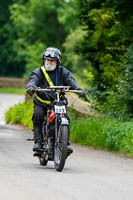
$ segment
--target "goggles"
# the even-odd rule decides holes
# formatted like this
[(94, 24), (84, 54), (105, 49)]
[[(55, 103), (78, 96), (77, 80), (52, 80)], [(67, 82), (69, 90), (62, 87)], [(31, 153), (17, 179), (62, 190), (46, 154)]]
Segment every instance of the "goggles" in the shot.
[(47, 56), (45, 57), (49, 57), (53, 58), (58, 59), (58, 54), (55, 52), (51, 50), (46, 50), (44, 53), (44, 57)]

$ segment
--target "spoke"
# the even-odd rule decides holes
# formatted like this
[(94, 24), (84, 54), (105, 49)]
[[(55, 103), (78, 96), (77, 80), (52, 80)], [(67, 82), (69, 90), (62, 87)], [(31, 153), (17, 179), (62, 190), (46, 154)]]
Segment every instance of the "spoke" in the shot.
[(62, 130), (60, 126), (58, 130), (58, 135), (57, 139), (55, 143), (55, 155), (56, 163), (59, 164), (60, 164), (62, 157), (63, 144), (62, 137)]
[(58, 150), (59, 154), (62, 154), (62, 150), (60, 146), (58, 146)]
[(61, 148), (60, 145), (57, 145), (56, 150), (56, 162), (59, 164), (62, 154)]
[(60, 147), (58, 148), (59, 152), (59, 160), (60, 160), (62, 155), (62, 151), (61, 151)]

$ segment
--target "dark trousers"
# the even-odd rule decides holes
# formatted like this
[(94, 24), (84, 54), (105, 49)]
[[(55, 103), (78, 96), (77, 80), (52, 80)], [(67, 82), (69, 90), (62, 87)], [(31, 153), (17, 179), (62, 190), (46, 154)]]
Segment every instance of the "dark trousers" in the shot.
[(44, 116), (48, 115), (47, 114), (47, 108), (37, 104), (34, 104), (34, 111), (32, 119), (33, 121), (33, 129), (34, 133), (35, 143), (42, 143), (43, 136), (42, 135), (42, 125), (44, 121)]

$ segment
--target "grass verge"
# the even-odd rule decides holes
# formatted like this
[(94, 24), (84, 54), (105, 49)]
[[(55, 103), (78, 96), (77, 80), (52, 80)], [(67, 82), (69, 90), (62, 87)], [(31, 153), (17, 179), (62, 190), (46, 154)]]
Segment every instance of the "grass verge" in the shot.
[(25, 94), (26, 91), (25, 88), (5, 88), (1, 87), (0, 89), (0, 93), (5, 93), (18, 94)]
[[(120, 152), (128, 155), (133, 158), (133, 121), (127, 121), (123, 122), (117, 119), (113, 118), (90, 117), (86, 119), (80, 119), (76, 117), (73, 111), (69, 111), (71, 133), (71, 141), (79, 144), (93, 147), (106, 150)], [(6, 122), (9, 123), (17, 123), (22, 124), (32, 129), (32, 119), (31, 121), (33, 110), (33, 105), (30, 101), (26, 103), (20, 103), (9, 109), (6, 113)]]

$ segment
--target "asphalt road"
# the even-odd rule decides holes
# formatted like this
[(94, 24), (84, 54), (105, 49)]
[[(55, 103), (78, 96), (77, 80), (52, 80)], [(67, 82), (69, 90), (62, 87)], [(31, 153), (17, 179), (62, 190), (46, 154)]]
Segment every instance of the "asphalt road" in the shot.
[[(32, 138), (32, 133), (28, 130), (20, 126), (6, 125), (3, 122), (3, 117), (1, 117), (0, 126), (0, 200), (40, 200), (105, 200), (103, 199), (112, 200), (133, 200), (133, 160), (113, 153), (95, 150), (87, 147), (82, 147), (77, 145), (73, 145), (74, 153), (67, 159), (65, 167), (62, 172), (57, 172), (54, 168), (53, 162), (49, 162), (46, 167), (40, 166), (38, 159), (32, 156), (32, 142), (28, 142), (26, 138)], [(8, 95), (0, 94), (0, 105), (2, 105), (2, 100), (4, 100), (4, 109), (0, 111), (0, 115), (3, 116), (2, 112), (10, 105), (14, 103), (12, 99), (14, 96), (17, 102), (17, 95)], [(18, 101), (23, 100), (23, 96), (18, 96)]]

